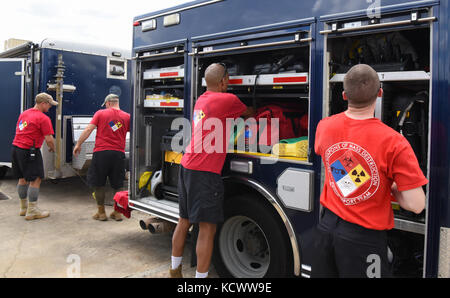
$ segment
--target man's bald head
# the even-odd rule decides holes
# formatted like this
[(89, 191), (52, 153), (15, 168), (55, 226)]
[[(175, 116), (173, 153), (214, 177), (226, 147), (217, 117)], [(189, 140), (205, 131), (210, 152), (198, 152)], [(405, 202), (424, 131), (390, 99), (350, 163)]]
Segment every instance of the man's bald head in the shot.
[(362, 108), (371, 105), (376, 99), (378, 93), (380, 89), (380, 83), (378, 75), (374, 69), (368, 65), (364, 64), (359, 64), (352, 67), (347, 73), (344, 78), (344, 91), (348, 99), (348, 103), (350, 107)]
[(226, 76), (227, 72), (226, 68), (222, 65), (218, 63), (214, 63), (210, 65), (209, 65), (205, 71), (205, 78), (207, 86), (208, 89), (212, 90), (217, 89), (221, 87), (222, 81)]

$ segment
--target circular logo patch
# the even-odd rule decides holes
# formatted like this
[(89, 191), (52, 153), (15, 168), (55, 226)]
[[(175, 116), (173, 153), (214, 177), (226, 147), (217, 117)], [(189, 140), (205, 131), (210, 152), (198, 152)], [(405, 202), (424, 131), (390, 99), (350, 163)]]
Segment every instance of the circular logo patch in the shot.
[(328, 148), (325, 153), (325, 166), (330, 178), (330, 185), (335, 193), (342, 201), (346, 205), (354, 205), (366, 200), (373, 196), (377, 191), (380, 182), (378, 170), (375, 162), (369, 153), (365, 149), (358, 145), (350, 142), (341, 142)]

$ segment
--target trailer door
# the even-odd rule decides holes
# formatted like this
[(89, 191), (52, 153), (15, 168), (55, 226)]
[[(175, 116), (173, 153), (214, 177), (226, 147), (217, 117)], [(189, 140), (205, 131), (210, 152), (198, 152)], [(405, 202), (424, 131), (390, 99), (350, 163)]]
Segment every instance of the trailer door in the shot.
[(7, 166), (11, 166), (11, 144), (15, 135), (15, 128), (18, 117), (23, 110), (24, 106), (24, 97), (25, 59), (0, 59), (0, 75), (2, 79), (0, 81), (0, 100), (2, 107), (0, 110), (1, 127), (2, 133), (0, 138), (0, 142), (4, 145), (0, 147), (0, 167)]

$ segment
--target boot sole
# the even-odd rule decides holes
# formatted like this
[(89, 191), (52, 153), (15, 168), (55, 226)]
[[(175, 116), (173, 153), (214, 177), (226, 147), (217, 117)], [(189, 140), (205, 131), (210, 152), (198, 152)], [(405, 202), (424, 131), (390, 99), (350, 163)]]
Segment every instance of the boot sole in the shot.
[(113, 220), (118, 221), (122, 221), (122, 219), (123, 219), (121, 215), (115, 212), (114, 212), (110, 214), (110, 218)]
[(26, 216), (25, 219), (28, 220), (32, 220), (45, 218), (50, 216), (50, 214), (43, 216), (42, 215)]
[(95, 220), (102, 221), (106, 221), (109, 219), (107, 217), (103, 218), (95, 217), (91, 217)]

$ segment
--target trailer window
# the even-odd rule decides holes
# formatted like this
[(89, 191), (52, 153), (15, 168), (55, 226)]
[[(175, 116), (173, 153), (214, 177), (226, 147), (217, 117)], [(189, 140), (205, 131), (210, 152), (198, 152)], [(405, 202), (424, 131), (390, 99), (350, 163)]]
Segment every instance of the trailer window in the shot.
[(113, 79), (117, 79), (126, 80), (127, 78), (127, 60), (123, 59), (108, 57), (107, 60), (107, 68), (106, 66), (107, 74), (107, 78)]

